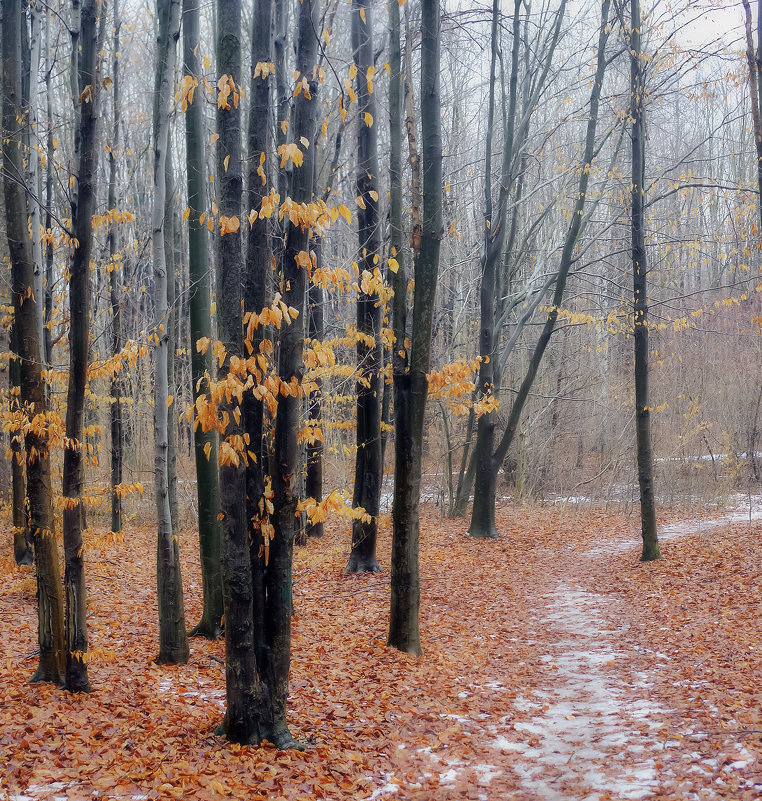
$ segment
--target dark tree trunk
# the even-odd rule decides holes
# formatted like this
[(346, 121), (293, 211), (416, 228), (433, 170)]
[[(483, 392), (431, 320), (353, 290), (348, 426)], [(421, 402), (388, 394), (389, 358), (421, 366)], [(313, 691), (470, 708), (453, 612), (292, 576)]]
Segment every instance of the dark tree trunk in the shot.
[[(362, 508), (371, 519), (353, 521), (351, 555), (346, 569), (347, 573), (376, 572), (381, 569), (375, 556), (382, 475), (381, 422), (382, 382), (381, 301), (377, 292), (367, 292), (360, 288), (357, 301), (357, 326), (359, 337), (357, 345), (357, 447), (355, 467), (353, 506)], [(362, 202), (358, 204), (358, 244), (360, 277), (372, 278), (375, 272), (380, 279), (380, 237), (378, 215), (378, 161), (375, 119), (375, 101), (370, 86), (374, 56), (373, 47), (372, 4), (367, 0), (356, 0), (352, 7), (352, 42), (357, 73), (357, 155), (356, 192)]]
[(70, 310), (69, 352), (70, 356), (66, 419), (66, 434), (69, 444), (64, 453), (63, 476), (63, 532), (65, 556), (66, 632), (67, 647), (65, 687), (76, 692), (90, 692), (85, 656), (88, 646), (86, 626), (86, 592), (84, 570), (81, 509), (86, 453), (83, 431), (85, 397), (89, 351), (90, 317), (90, 292), (89, 270), (92, 248), (92, 217), (95, 206), (95, 177), (97, 169), (96, 122), (97, 85), (96, 81), (97, 31), (97, 2), (89, 0), (81, 8), (80, 54), (78, 60), (79, 119), (77, 184), (72, 207), (72, 220), (79, 245), (73, 252), (70, 267), (71, 276), (69, 286)]
[[(267, 653), (265, 614), (267, 605), (265, 586), (264, 536), (270, 531), (265, 482), (268, 450), (263, 439), (265, 407), (263, 401), (250, 392), (243, 395), (243, 411), (249, 451), (246, 469), (246, 498), (252, 575), (254, 646), (257, 668), (261, 670)], [(248, 199), (250, 211), (260, 211), (262, 200), (269, 192), (266, 157), (271, 148), (270, 117), (272, 77), (253, 77), (257, 64), (272, 62), (272, 0), (257, 0), (254, 15), (257, 21), (252, 32), (251, 59), (252, 69), (251, 100), (249, 112), (249, 148)], [(268, 279), (271, 272), (272, 255), (268, 218), (258, 216), (251, 223), (248, 239), (244, 280), (244, 307), (247, 313), (260, 314), (266, 303)], [(246, 353), (257, 357), (263, 349), (264, 335), (262, 326), (247, 325), (248, 319), (244, 324)], [(258, 363), (254, 369), (255, 383), (260, 384), (265, 372)]]
[[(209, 381), (213, 374), (212, 350), (196, 347), (199, 339), (212, 339), (210, 281), (206, 229), (198, 220), (205, 209), (206, 164), (204, 138), (203, 104), (198, 93), (185, 111), (188, 206), (190, 210), (188, 221), (188, 258), (190, 290), (189, 296), (192, 397), (194, 401), (209, 394)], [(220, 523), (217, 516), (220, 511), (217, 435), (215, 430), (205, 431), (199, 423), (194, 428), (194, 453), (196, 469), (203, 606), (201, 619), (190, 634), (216, 640), (220, 636), (223, 611), (220, 553)], [(200, 40), (200, 5), (194, 0), (183, 0), (183, 33), (184, 75), (199, 81), (200, 70), (197, 46)]]
[[(306, 496), (320, 502), (323, 497), (323, 460), (324, 444), (321, 438), (307, 444), (307, 457), (305, 487)], [(324, 336), (323, 289), (319, 286), (311, 283), (308, 289), (308, 336), (311, 341), (321, 341)], [(321, 402), (322, 394), (322, 380), (318, 378), (315, 382), (316, 386), (308, 397), (308, 418), (310, 426), (320, 426), (322, 418)], [(308, 537), (323, 537), (323, 521), (313, 522), (308, 522), (307, 533)], [(314, 237), (312, 243), (318, 269), (322, 266), (322, 240), (318, 237)]]
[(155, 335), (158, 341), (155, 349), (154, 462), (157, 521), (157, 576), (159, 619), (159, 651), (157, 662), (161, 664), (182, 664), (188, 661), (189, 650), (185, 622), (178, 539), (175, 533), (170, 504), (168, 427), (170, 319), (168, 312), (167, 291), (168, 278), (164, 244), (166, 201), (166, 155), (168, 147), (169, 112), (180, 20), (180, 0), (157, 0), (157, 14), (159, 29), (154, 106), (154, 205), (152, 217), (152, 250), (154, 270), (154, 307)]
[[(268, 642), (267, 660), (261, 672), (270, 689), (272, 705), (272, 735), (277, 743), (287, 746), (293, 744), (286, 723), (286, 705), (290, 660), (292, 593), (292, 553), (296, 527), (298, 435), (301, 398), (294, 392), (279, 400), (275, 424), (273, 491), (273, 535), (266, 578)], [(317, 20), (319, 16), (319, 0), (304, 0), (299, 8), (296, 64), (303, 81), (303, 88), (295, 100), (292, 142), (306, 140), (311, 146), (303, 146), (303, 164), (294, 169), (290, 195), (296, 203), (313, 203), (314, 164), (318, 109), (318, 81), (313, 68), (317, 61)], [(299, 312), (297, 318), (281, 329), (279, 357), (279, 375), (281, 382), (296, 387), (301, 383), (303, 372), (304, 315), (307, 271), (297, 262), (297, 255), (309, 249), (309, 228), (288, 223), (283, 261), (284, 301)]]
[[(111, 438), (111, 528), (114, 533), (122, 532), (122, 508), (120, 488), (123, 478), (123, 459), (122, 410), (122, 386), (119, 373), (115, 373), (111, 380), (110, 434)], [(109, 170), (108, 209), (116, 209), (117, 155), (120, 144), (120, 123), (121, 117), (120, 94), (120, 60), (119, 56), (121, 21), (119, 0), (114, 0), (113, 12), (114, 16), (113, 48), (114, 56), (112, 70), (113, 90), (113, 123), (109, 154)], [(113, 356), (118, 354), (122, 347), (121, 318), (121, 266), (119, 254), (119, 232), (117, 222), (112, 222), (109, 231), (109, 296), (111, 327), (111, 347)]]
[[(442, 162), (440, 81), (440, 0), (422, 0), (421, 65), (421, 121), (423, 148), (423, 217), (420, 250), (415, 260), (414, 275), (415, 284), (410, 357), (406, 372), (395, 376), (395, 465), (390, 622), (388, 644), (402, 651), (417, 655), (421, 653), (418, 616), (420, 603), (420, 583), (418, 559), (419, 541), (419, 519), (418, 514), (423, 442), (423, 430), (430, 361), (432, 320), (436, 289), (442, 228)], [(399, 296), (395, 290), (395, 304)]]
[(639, 0), (631, 0), (630, 41), (631, 69), (632, 167), (632, 256), (633, 276), (636, 431), (638, 474), (641, 507), (642, 561), (657, 560), (660, 556), (657, 533), (653, 479), (653, 456), (652, 451), (648, 384), (649, 364), (647, 316), (647, 268), (645, 240), (644, 193), (644, 89), (641, 59), (641, 26)]
[[(21, 101), (21, 9), (19, 0), (3, 2), (3, 116), (2, 153), (5, 175), (13, 175), (13, 180), (3, 180), (6, 211), (6, 229), (11, 259), (14, 322), (21, 361), (19, 402), (34, 415), (45, 416), (46, 406), (41, 357), (41, 347), (35, 306), (41, 299), (30, 302), (28, 293), (34, 284), (34, 267), (27, 227), (25, 188), (17, 179), (23, 172), (20, 122), (24, 114)], [(66, 658), (63, 605), (59, 558), (53, 527), (52, 491), (49, 454), (45, 437), (32, 429), (25, 435), (27, 487), (30, 523), (35, 554), (37, 583), (39, 664), (32, 680), (61, 682), (64, 673)]]

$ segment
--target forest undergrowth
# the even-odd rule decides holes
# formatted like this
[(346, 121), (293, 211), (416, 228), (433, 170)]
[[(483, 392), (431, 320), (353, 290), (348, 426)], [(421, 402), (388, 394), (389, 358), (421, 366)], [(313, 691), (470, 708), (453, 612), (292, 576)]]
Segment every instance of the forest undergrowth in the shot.
[[(131, 524), (122, 543), (112, 543), (103, 532), (90, 531), (87, 554), (91, 695), (72, 695), (55, 686), (27, 684), (35, 666), (36, 624), (33, 572), (2, 556), (0, 567), (0, 799), (274, 799), (475, 799), (758, 798), (762, 790), (762, 726), (758, 678), (762, 673), (762, 629), (758, 600), (762, 569), (760, 523), (739, 523), (698, 533), (695, 520), (664, 543), (661, 562), (640, 564), (636, 520), (604, 511), (503, 505), (498, 511), (499, 541), (475, 541), (464, 537), (464, 520), (442, 520), (429, 508), (422, 510), (422, 658), (417, 660), (386, 647), (389, 600), (389, 531), (380, 539), (381, 574), (344, 576), (350, 542), (344, 524), (327, 523), (325, 537), (295, 551), (294, 571), (295, 612), (289, 717), (294, 736), (309, 747), (303, 752), (233, 746), (213, 733), (225, 710), (223, 643), (193, 639), (189, 665), (156, 667), (155, 530)], [(200, 615), (200, 578), (195, 534), (186, 530), (180, 535), (188, 622)]]

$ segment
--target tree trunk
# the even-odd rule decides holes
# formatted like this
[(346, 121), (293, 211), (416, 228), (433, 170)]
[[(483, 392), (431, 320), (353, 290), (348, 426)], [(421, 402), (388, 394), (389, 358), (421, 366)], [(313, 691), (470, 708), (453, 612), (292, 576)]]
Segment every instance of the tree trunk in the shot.
[(155, 355), (154, 464), (157, 517), (157, 573), (159, 624), (159, 664), (182, 664), (187, 662), (189, 651), (185, 622), (178, 541), (171, 516), (168, 463), (168, 435), (169, 393), (168, 354), (170, 339), (170, 321), (167, 297), (167, 267), (165, 258), (166, 156), (168, 146), (169, 112), (180, 19), (180, 0), (157, 0), (157, 16), (159, 24), (153, 124), (154, 150), (154, 203), (152, 217), (152, 251), (154, 270), (154, 332), (156, 343)]
[[(324, 445), (323, 440), (317, 439), (307, 445), (305, 492), (306, 496), (320, 502), (323, 497), (323, 459)], [(323, 311), (324, 297), (322, 287), (310, 283), (308, 290), (308, 337), (312, 342), (321, 341), (324, 336), (324, 315)], [(308, 400), (308, 423), (320, 427), (322, 420), (321, 400), (322, 396), (322, 379), (315, 380), (316, 388), (310, 394)], [(311, 241), (318, 269), (322, 266), (322, 241), (318, 236)], [(307, 536), (312, 537), (323, 537), (323, 521), (307, 524)]]
[(633, 277), (636, 431), (638, 474), (641, 507), (642, 561), (650, 561), (660, 558), (656, 524), (648, 383), (649, 364), (647, 314), (647, 268), (645, 240), (644, 193), (644, 89), (641, 59), (641, 27), (639, 0), (631, 0), (630, 39), (631, 73), (631, 95), (630, 110), (632, 121), (632, 255)]
[[(198, 340), (212, 338), (210, 281), (206, 229), (198, 220), (206, 209), (205, 196), (206, 163), (204, 137), (203, 104), (198, 94), (188, 105), (185, 114), (186, 136), (187, 192), (190, 212), (188, 220), (188, 258), (190, 290), (189, 302), (192, 394), (194, 401), (209, 394), (209, 382), (213, 374), (212, 350), (197, 347)], [(214, 430), (206, 431), (198, 423), (194, 427), (194, 453), (196, 469), (203, 607), (201, 619), (190, 634), (216, 640), (220, 635), (223, 612), (220, 543), (221, 531), (218, 516), (220, 509), (217, 434)], [(183, 33), (184, 75), (198, 82), (200, 71), (197, 47), (200, 40), (200, 5), (194, 0), (183, 0)]]
[[(742, 0), (745, 13), (746, 54), (749, 71), (748, 78), (755, 144), (757, 163), (757, 180), (760, 193), (758, 208), (760, 216), (760, 234), (762, 237), (762, 122), (760, 118), (760, 103), (762, 99), (762, 88), (759, 84), (760, 70), (759, 51), (755, 52), (752, 28), (752, 18), (749, 0)], [(758, 15), (762, 20), (762, 4), (759, 4)], [(762, 37), (762, 28), (758, 27), (758, 37)]]
[(503, 462), (516, 433), (522, 412), (546, 349), (555, 328), (577, 242), (583, 227), (583, 221), (591, 164), (595, 155), (596, 136), (600, 98), (607, 63), (605, 50), (611, 28), (608, 22), (611, 0), (603, 0), (598, 42), (596, 68), (592, 86), (582, 165), (576, 196), (576, 200), (562, 250), (550, 311), (531, 356), (524, 377), (514, 400), (504, 433), (493, 455), (492, 466), (495, 476)]
[(177, 225), (177, 209), (175, 199), (175, 180), (172, 155), (169, 132), (165, 163), (166, 205), (164, 219), (164, 244), (167, 291), (167, 360), (168, 394), (173, 399), (168, 408), (167, 431), (167, 468), (170, 512), (174, 534), (178, 536), (180, 527), (179, 520), (177, 464), (178, 444), (176, 357), (178, 337), (177, 283), (179, 254), (176, 247)]
[(440, 83), (440, 0), (422, 0), (421, 65), (421, 121), (423, 148), (423, 215), (420, 251), (415, 260), (414, 275), (415, 282), (410, 360), (407, 372), (396, 377), (395, 396), (395, 483), (394, 487), (390, 622), (388, 644), (404, 652), (419, 655), (421, 651), (418, 616), (420, 601), (420, 584), (418, 558), (419, 534), (418, 511), (421, 475), (424, 418), (430, 361), (432, 321), (438, 272), (440, 244), (442, 236), (442, 161)]
[(23, 435), (21, 425), (22, 415), (19, 397), (21, 382), (21, 365), (18, 339), (15, 323), (9, 331), (9, 341), (12, 357), (9, 364), (9, 410), (16, 418), (18, 427), (14, 427), (9, 433), (11, 457), (11, 495), (14, 553), (14, 559), (18, 565), (32, 565), (34, 560), (33, 545), (26, 506), (26, 490), (24, 472), (23, 447)]
[[(115, 373), (111, 380), (110, 430), (111, 434), (111, 528), (114, 533), (122, 532), (122, 513), (121, 494), (117, 489), (123, 481), (123, 454), (121, 381), (119, 373)], [(120, 143), (120, 120), (121, 116), (120, 93), (120, 59), (119, 55), (121, 20), (119, 0), (114, 0), (113, 11), (114, 18), (113, 47), (114, 56), (112, 70), (113, 90), (113, 123), (109, 154), (108, 209), (116, 209), (117, 154)], [(122, 346), (121, 321), (121, 265), (118, 223), (113, 220), (109, 229), (109, 280), (111, 332), (111, 350), (113, 355), (119, 354)]]
[[(287, 223), (283, 262), (284, 302), (298, 311), (296, 319), (281, 328), (279, 358), (279, 377), (281, 382), (294, 388), (293, 393), (279, 399), (275, 424), (273, 492), (273, 536), (270, 546), (266, 582), (267, 598), (268, 652), (262, 674), (271, 692), (272, 712), (272, 733), (276, 743), (285, 746), (294, 745), (286, 724), (286, 706), (290, 660), (292, 596), (292, 563), (293, 543), (297, 522), (296, 476), (298, 451), (297, 439), (301, 404), (300, 393), (295, 391), (302, 381), (305, 326), (304, 314), (307, 271), (297, 261), (297, 256), (309, 249), (309, 227)], [(291, 195), (295, 203), (312, 204), (313, 198), (314, 164), (318, 109), (318, 80), (313, 68), (317, 61), (317, 20), (319, 16), (319, 0), (304, 0), (299, 8), (296, 65), (302, 78), (302, 90), (295, 99), (292, 141), (310, 143), (302, 146), (303, 162), (292, 174)]]
[[(52, 491), (49, 454), (45, 435), (31, 428), (25, 436), (30, 525), (35, 553), (37, 583), (39, 664), (32, 680), (61, 682), (65, 667), (65, 651), (62, 592), (58, 551), (53, 529)], [(27, 301), (34, 285), (34, 266), (27, 226), (25, 187), (16, 180), (3, 180), (6, 209), (6, 230), (11, 259), (14, 318), (21, 361), (19, 402), (43, 420), (46, 406), (41, 359), (41, 345), (34, 302)], [(7, 0), (3, 5), (3, 118), (2, 153), (5, 175), (23, 176), (20, 123), (24, 115), (21, 100), (21, 9), (19, 0)]]
[[(357, 300), (357, 326), (359, 338), (357, 344), (357, 438), (353, 506), (360, 507), (370, 516), (370, 520), (354, 520), (352, 530), (352, 549), (346, 573), (377, 572), (381, 569), (376, 558), (376, 545), (382, 474), (381, 423), (382, 382), (381, 301), (377, 291), (365, 292), (361, 287)], [(372, 4), (367, 0), (356, 0), (352, 7), (352, 43), (357, 74), (357, 154), (356, 190), (358, 198), (358, 244), (360, 276), (369, 279), (375, 276), (380, 281), (380, 242), (378, 213), (378, 161), (375, 119), (375, 102), (372, 92), (373, 45)]]

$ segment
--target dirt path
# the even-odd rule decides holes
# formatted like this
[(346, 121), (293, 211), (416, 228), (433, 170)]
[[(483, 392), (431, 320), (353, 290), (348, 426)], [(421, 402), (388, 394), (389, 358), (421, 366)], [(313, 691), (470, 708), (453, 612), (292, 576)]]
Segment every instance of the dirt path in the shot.
[[(631, 612), (619, 598), (592, 590), (613, 554), (625, 552), (637, 561), (639, 548), (635, 544), (611, 541), (580, 553), (570, 549), (554, 563), (535, 596), (533, 611), (536, 660), (532, 693), (513, 698), (513, 709), (495, 722), (487, 717), (484, 721), (460, 720), (465, 733), (483, 742), (479, 762), (470, 765), (472, 779), (477, 779), (479, 799), (497, 799), (495, 780), (505, 770), (521, 780), (520, 798), (601, 801), (608, 799), (641, 799), (653, 796), (660, 786), (666, 740), (662, 735), (669, 727), (672, 711), (652, 688), (651, 667), (670, 658), (665, 654), (640, 648), (627, 637)], [(700, 518), (662, 527), (659, 539), (664, 543), (689, 535), (710, 532), (722, 526), (750, 519), (749, 508), (711, 519)], [(456, 760), (450, 761), (431, 755), (443, 785), (456, 788), (466, 766)], [(498, 675), (478, 690), (493, 699), (482, 705), (500, 707), (500, 695), (505, 688)], [(724, 768), (726, 774), (747, 769), (752, 759), (743, 747), (736, 747), (737, 754)], [(713, 771), (718, 762), (696, 753), (697, 770)], [(722, 797), (707, 787), (701, 793), (702, 800)], [(762, 505), (751, 508), (751, 520), (762, 518)], [(379, 796), (399, 789), (390, 785), (377, 791)]]

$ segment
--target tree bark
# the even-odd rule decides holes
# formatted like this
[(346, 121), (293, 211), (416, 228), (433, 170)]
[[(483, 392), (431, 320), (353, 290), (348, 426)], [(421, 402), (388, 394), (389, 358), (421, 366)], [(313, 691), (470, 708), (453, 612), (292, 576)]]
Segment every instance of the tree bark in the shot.
[(20, 121), (24, 114), (21, 101), (21, 9), (19, 0), (3, 2), (3, 121), (2, 152), (5, 178), (3, 182), (6, 208), (6, 229), (11, 259), (14, 320), (21, 361), (19, 401), (41, 425), (30, 428), (25, 437), (27, 478), (30, 524), (35, 554), (37, 583), (39, 663), (32, 681), (62, 681), (66, 661), (63, 617), (63, 599), (58, 551), (53, 529), (52, 491), (49, 454), (45, 426), (46, 405), (41, 360), (41, 346), (34, 297), (34, 266), (28, 232), (22, 158)]
[[(111, 438), (111, 528), (114, 533), (122, 532), (122, 510), (121, 495), (117, 488), (121, 485), (123, 478), (123, 462), (122, 405), (121, 401), (122, 387), (119, 373), (115, 373), (111, 380), (110, 432)], [(119, 53), (121, 24), (120, 0), (114, 0), (113, 9), (114, 18), (112, 79), (113, 83), (113, 120), (109, 156), (108, 209), (116, 209), (117, 155), (120, 144), (121, 107), (120, 100), (120, 57)], [(109, 255), (109, 297), (111, 328), (111, 349), (113, 355), (119, 354), (122, 346), (121, 317), (121, 267), (118, 223), (114, 221), (110, 224), (108, 241)]]
[(410, 357), (407, 372), (397, 376), (395, 391), (395, 477), (394, 492), (390, 622), (388, 644), (404, 652), (419, 655), (421, 651), (418, 615), (420, 603), (420, 583), (418, 559), (419, 541), (419, 503), (423, 441), (423, 430), (430, 361), (432, 320), (436, 289), (442, 228), (442, 157), (440, 83), (440, 9), (438, 0), (422, 0), (421, 63), (421, 112), (423, 184), (423, 215), (420, 251), (415, 259), (414, 276), (415, 283)]
[(155, 357), (154, 464), (157, 517), (157, 573), (159, 624), (159, 664), (182, 664), (188, 661), (189, 650), (186, 632), (178, 541), (171, 516), (168, 463), (168, 437), (169, 389), (168, 354), (170, 339), (170, 321), (167, 297), (167, 268), (164, 248), (166, 197), (166, 155), (168, 146), (169, 112), (180, 20), (180, 0), (157, 0), (157, 16), (159, 24), (153, 126), (154, 148), (154, 203), (152, 217), (152, 251), (154, 270), (154, 331), (156, 342)]
[(634, 337), (636, 428), (638, 475), (641, 509), (642, 561), (651, 561), (660, 558), (656, 520), (653, 480), (653, 456), (652, 452), (648, 382), (649, 366), (647, 315), (647, 264), (645, 243), (644, 186), (644, 87), (641, 60), (641, 24), (639, 0), (631, 0), (630, 39), (631, 74), (631, 93), (630, 112), (632, 120), (632, 201), (631, 220), (634, 311)]
[[(188, 206), (190, 210), (188, 221), (188, 258), (190, 290), (189, 296), (192, 394), (194, 401), (209, 394), (209, 382), (213, 374), (212, 350), (197, 347), (198, 340), (212, 338), (211, 308), (211, 290), (206, 229), (198, 220), (206, 209), (205, 193), (206, 161), (204, 139), (203, 104), (199, 94), (188, 105), (185, 113), (187, 182)], [(220, 503), (217, 433), (196, 424), (194, 428), (194, 453), (196, 469), (203, 607), (201, 619), (189, 634), (215, 640), (220, 636), (223, 612), (222, 581), (220, 561), (221, 531), (219, 519)], [(197, 48), (201, 38), (200, 25), (200, 4), (194, 0), (183, 0), (183, 35), (184, 75), (199, 81), (201, 72)]]
[[(752, 15), (749, 0), (742, 0), (745, 17), (746, 55), (749, 69), (748, 78), (757, 163), (757, 178), (760, 195), (758, 203), (760, 218), (760, 236), (762, 236), (762, 123), (760, 119), (760, 103), (762, 99), (762, 88), (759, 84), (760, 71), (759, 50), (755, 51), (752, 27)], [(758, 28), (758, 36), (762, 37), (762, 28)], [(762, 3), (759, 7), (760, 18), (762, 18)]]
[[(381, 301), (377, 292), (365, 292), (360, 288), (357, 300), (357, 326), (359, 338), (357, 344), (357, 431), (353, 507), (362, 507), (371, 520), (354, 520), (352, 528), (352, 549), (346, 573), (377, 572), (381, 569), (375, 556), (382, 475), (381, 423), (382, 380)], [(352, 6), (352, 43), (357, 74), (357, 143), (356, 192), (362, 203), (358, 202), (358, 244), (360, 276), (380, 274), (380, 242), (378, 202), (378, 159), (375, 120), (376, 105), (370, 86), (374, 56), (373, 47), (372, 3), (368, 0), (357, 0)]]

